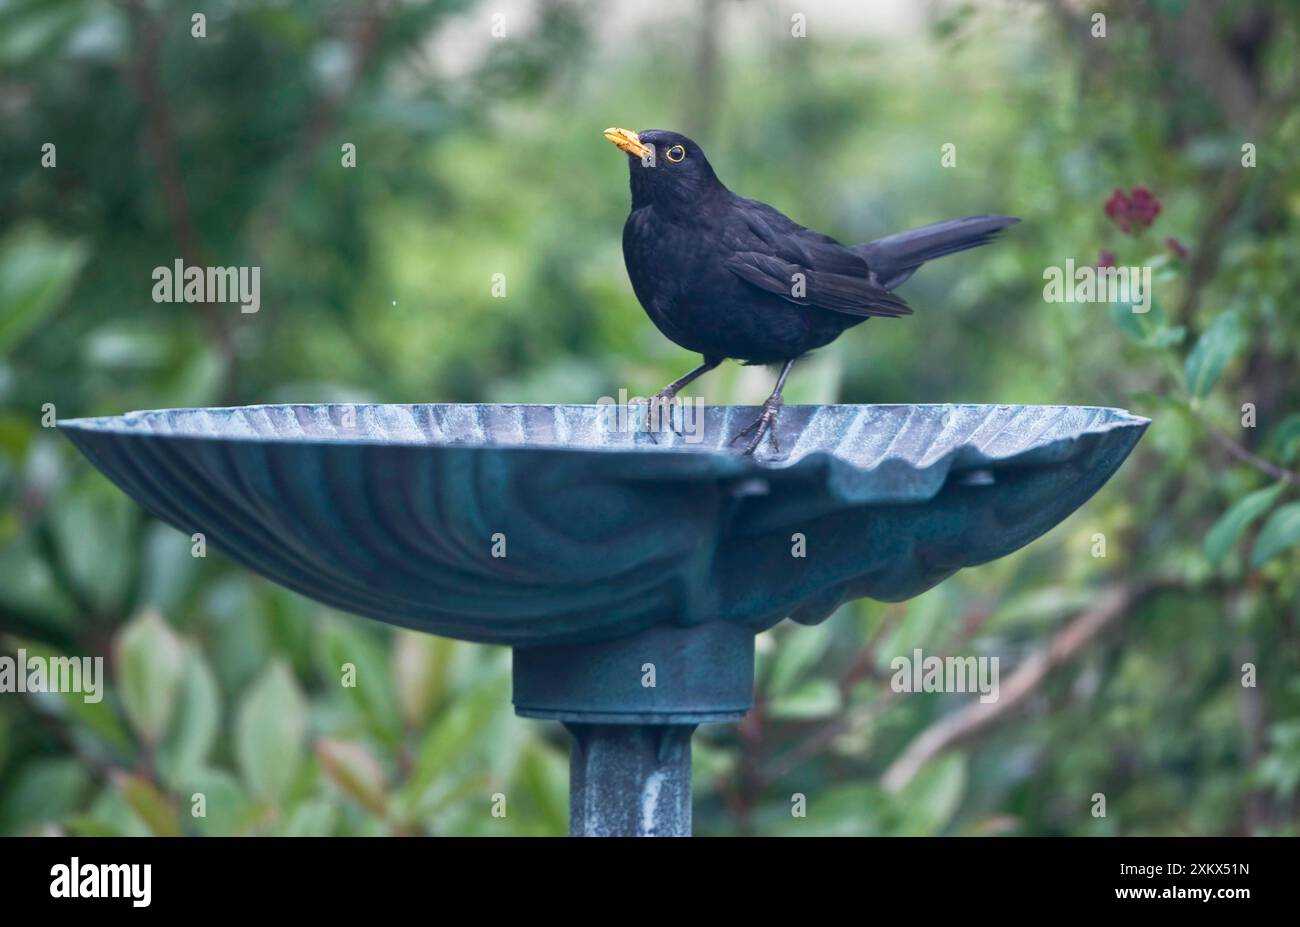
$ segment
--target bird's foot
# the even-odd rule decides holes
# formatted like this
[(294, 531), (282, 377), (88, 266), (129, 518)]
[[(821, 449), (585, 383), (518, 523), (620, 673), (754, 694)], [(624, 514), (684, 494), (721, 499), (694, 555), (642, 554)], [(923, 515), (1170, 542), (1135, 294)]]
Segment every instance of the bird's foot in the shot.
[(753, 436), (742, 453), (747, 456), (754, 454), (765, 436), (769, 436), (774, 449), (779, 453), (780, 449), (776, 429), (779, 411), (783, 404), (782, 397), (778, 394), (773, 394), (764, 403), (762, 412), (756, 420), (736, 435), (730, 442), (734, 444), (752, 431)]
[(677, 390), (670, 387), (666, 387), (647, 400), (641, 400), (646, 406), (646, 413), (642, 429), (657, 443), (656, 433), (661, 430), (664, 425), (675, 433), (679, 433), (675, 427), (673, 415)]

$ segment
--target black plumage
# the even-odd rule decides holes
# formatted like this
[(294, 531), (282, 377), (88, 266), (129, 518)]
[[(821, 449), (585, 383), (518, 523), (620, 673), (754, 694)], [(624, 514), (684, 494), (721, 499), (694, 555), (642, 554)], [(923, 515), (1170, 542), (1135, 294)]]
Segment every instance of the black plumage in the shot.
[(605, 136), (628, 154), (633, 207), (622, 232), (625, 264), (637, 298), (658, 329), (672, 341), (703, 356), (703, 364), (657, 393), (656, 401), (671, 400), (681, 388), (729, 357), (747, 363), (784, 364), (776, 387), (758, 420), (738, 436), (753, 433), (745, 452), (752, 453), (776, 423), (784, 382), (794, 361), (871, 317), (899, 317), (913, 311), (893, 290), (929, 260), (985, 244), (1016, 218), (992, 215), (944, 221), (852, 247), (804, 227), (768, 205), (736, 195), (720, 182), (700, 147), (688, 137), (672, 131), (608, 129)]

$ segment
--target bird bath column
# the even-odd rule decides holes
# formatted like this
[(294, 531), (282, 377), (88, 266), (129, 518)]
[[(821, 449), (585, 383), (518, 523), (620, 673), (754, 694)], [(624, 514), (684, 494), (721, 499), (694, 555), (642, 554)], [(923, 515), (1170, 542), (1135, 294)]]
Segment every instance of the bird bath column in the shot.
[(691, 832), (691, 738), (695, 725), (643, 724), (589, 724), (565, 723), (573, 738), (570, 767), (570, 835), (575, 836), (689, 836)]
[(514, 648), (514, 705), (520, 716), (561, 721), (571, 734), (570, 833), (575, 836), (688, 836), (691, 832), (691, 736), (698, 724), (735, 721), (753, 705), (754, 634), (735, 624), (712, 623), (690, 627), (659, 625), (629, 637), (595, 643)]

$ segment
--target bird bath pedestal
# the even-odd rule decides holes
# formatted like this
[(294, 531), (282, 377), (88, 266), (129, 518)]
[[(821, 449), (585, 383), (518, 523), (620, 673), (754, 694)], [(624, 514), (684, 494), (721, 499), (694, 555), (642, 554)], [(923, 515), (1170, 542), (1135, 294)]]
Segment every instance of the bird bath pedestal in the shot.
[(571, 733), (570, 830), (573, 835), (689, 835), (691, 830), (691, 736), (697, 724), (738, 720), (753, 703), (754, 632), (737, 624), (713, 622), (693, 627), (656, 626), (627, 638), (586, 644), (515, 648), (513, 661), (514, 705), (521, 716), (562, 721)]
[[(1037, 538), (1085, 502), (1120, 466), (1149, 423), (1122, 410), (1089, 407), (933, 405), (786, 407), (779, 422), (779, 452), (742, 457), (727, 442), (760, 411), (749, 407), (706, 407), (699, 439), (625, 429), (626, 419), (610, 406), (337, 404), (150, 411), (59, 424), (93, 464), (155, 516), (188, 534), (203, 532), (211, 544), (271, 580), (336, 608), (428, 633), (514, 647), (514, 702), (518, 715), (562, 721), (572, 734), (570, 832), (583, 835), (690, 834), (690, 736), (697, 724), (737, 720), (752, 704), (754, 635), (787, 617), (806, 624), (821, 621), (845, 601), (865, 596), (893, 602), (917, 595), (958, 570), (1002, 557)], [(792, 555), (797, 535), (805, 556)]]

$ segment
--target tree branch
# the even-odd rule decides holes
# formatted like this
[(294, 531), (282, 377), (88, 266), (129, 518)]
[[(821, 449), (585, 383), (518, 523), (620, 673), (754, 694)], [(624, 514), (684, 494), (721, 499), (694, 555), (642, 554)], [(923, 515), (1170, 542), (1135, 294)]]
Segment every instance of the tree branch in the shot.
[(986, 730), (1015, 711), (1037, 690), (1054, 670), (1072, 660), (1104, 631), (1157, 589), (1170, 587), (1171, 583), (1151, 582), (1139, 585), (1122, 583), (1104, 590), (1093, 605), (1070, 622), (1045, 645), (1023, 660), (1012, 674), (1000, 687), (998, 701), (990, 703), (975, 702), (944, 717), (917, 736), (890, 766), (882, 777), (882, 784), (887, 791), (896, 793), (906, 787), (930, 760), (954, 746)]
[[(159, 51), (165, 38), (165, 24), (149, 12), (139, 0), (121, 0), (131, 21), (136, 52), (126, 70), (146, 117), (146, 145), (158, 171), (165, 204), (183, 260), (191, 266), (206, 266), (204, 250), (181, 172), (174, 126), (166, 94), (158, 78)], [(235, 379), (236, 354), (232, 338), (219, 308), (204, 301), (198, 307), (214, 339), (223, 364), (222, 395), (226, 399)]]
[(314, 102), (289, 160), (287, 174), (275, 188), (254, 227), (258, 237), (268, 239), (280, 225), (299, 189), (309, 175), (319, 148), (334, 132), (342, 110), (343, 102), (369, 67), (382, 34), (388, 7), (386, 0), (370, 0), (351, 37), (351, 63), (348, 86), (336, 93), (322, 92)]
[(1202, 425), (1218, 445), (1239, 461), (1249, 465), (1274, 479), (1294, 484), (1300, 484), (1300, 473), (1283, 468), (1255, 454), (1209, 424), (1204, 418), (1197, 416)]

